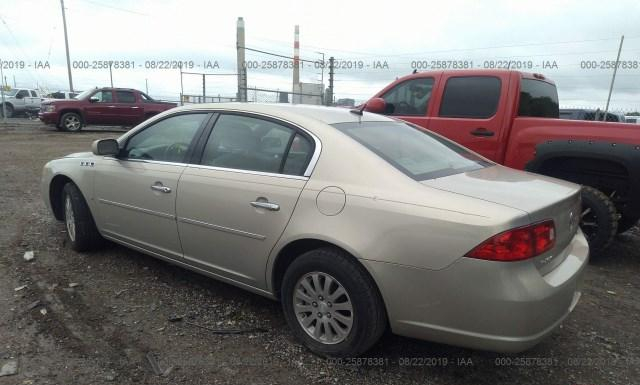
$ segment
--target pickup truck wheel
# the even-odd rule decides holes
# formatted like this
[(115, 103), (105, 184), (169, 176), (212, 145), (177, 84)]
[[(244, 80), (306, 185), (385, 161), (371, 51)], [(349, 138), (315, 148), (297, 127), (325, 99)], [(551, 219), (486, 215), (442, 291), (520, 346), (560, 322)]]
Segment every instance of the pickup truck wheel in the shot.
[(68, 183), (63, 187), (62, 204), (64, 215), (64, 220), (67, 232), (66, 233), (67, 241), (73, 250), (80, 251), (87, 251), (99, 247), (102, 243), (102, 238), (98, 231), (88, 206), (82, 194), (76, 185), (72, 183)]
[[(10, 104), (5, 104), (4, 106), (4, 110), (6, 113), (6, 117), (9, 118), (13, 117), (14, 113), (14, 109), (12, 105)], [(2, 116), (3, 112), (2, 108), (0, 108), (0, 116)]]
[(77, 132), (81, 130), (83, 125), (81, 117), (76, 113), (70, 112), (64, 114), (61, 118), (60, 124), (63, 130), (71, 132)]
[(580, 226), (588, 241), (592, 253), (598, 253), (607, 247), (617, 233), (619, 216), (614, 205), (607, 195), (596, 189), (588, 186), (582, 186), (582, 212)]
[(619, 220), (618, 225), (617, 233), (619, 234), (623, 233), (627, 231), (636, 225), (640, 219), (639, 217), (626, 217), (624, 216)]
[(294, 260), (285, 272), (282, 285), (281, 298), (285, 318), (294, 335), (315, 354), (327, 357), (355, 357), (367, 351), (380, 337), (386, 328), (386, 313), (381, 297), (375, 284), (364, 268), (343, 252), (334, 248), (322, 248), (307, 252)]

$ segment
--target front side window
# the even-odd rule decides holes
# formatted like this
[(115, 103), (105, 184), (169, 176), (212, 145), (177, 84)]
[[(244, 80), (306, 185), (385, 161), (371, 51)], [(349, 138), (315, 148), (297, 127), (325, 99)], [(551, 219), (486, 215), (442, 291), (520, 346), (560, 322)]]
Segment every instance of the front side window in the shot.
[(236, 115), (222, 115), (217, 121), (204, 149), (201, 164), (210, 166), (243, 170), (296, 175), (303, 175), (307, 164), (313, 152), (313, 146), (307, 138), (291, 128), (272, 121), (252, 117)]
[(31, 92), (31, 96), (33, 97), (37, 97), (37, 95), (36, 91), (32, 91), (34, 90), (30, 91)]
[(410, 177), (416, 180), (426, 180), (484, 168), (494, 164), (485, 160), (456, 144), (431, 133), (422, 130), (411, 124), (402, 122), (351, 122), (349, 123), (338, 123), (331, 125), (355, 140)]
[(29, 97), (29, 92), (26, 90), (21, 90), (16, 94), (16, 98), (20, 99), (22, 98)]
[(135, 96), (133, 92), (129, 91), (116, 91), (116, 97), (118, 102), (121, 103), (135, 103)]
[[(541, 80), (529, 79), (522, 79), (521, 83), (520, 98), (518, 112), (518, 116), (557, 118), (560, 116), (557, 89), (554, 85)], [(594, 119), (585, 119), (589, 121)]]
[(484, 76), (470, 76), (468, 77), (453, 77), (447, 80), (442, 98), (439, 114), (440, 117), (485, 119), (494, 116), (497, 110), (500, 97), (501, 82), (499, 78)]
[(434, 78), (419, 78), (402, 82), (386, 92), (382, 97), (386, 102), (388, 110), (388, 115), (421, 116), (425, 116), (432, 91), (434, 82)]
[(99, 91), (92, 95), (91, 99), (97, 99), (96, 102), (101, 103), (109, 103), (113, 102), (113, 98), (112, 91), (108, 90), (102, 90), (104, 91)]
[(192, 141), (196, 133), (207, 117), (207, 113), (194, 113), (177, 115), (167, 118), (155, 123), (136, 134), (128, 140), (124, 150), (122, 156), (129, 159), (139, 159), (172, 162), (185, 162), (185, 157)]

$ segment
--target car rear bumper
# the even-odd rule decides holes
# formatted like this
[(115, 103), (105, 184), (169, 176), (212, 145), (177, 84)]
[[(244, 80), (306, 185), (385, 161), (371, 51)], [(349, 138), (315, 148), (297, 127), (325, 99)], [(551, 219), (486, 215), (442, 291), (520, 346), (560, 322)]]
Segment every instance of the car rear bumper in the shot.
[(410, 337), (476, 349), (503, 352), (518, 352), (531, 348), (551, 333), (574, 308), (580, 297), (580, 284), (588, 259), (588, 244), (582, 232), (578, 231), (570, 243), (562, 252), (563, 262), (543, 276), (531, 261), (511, 262), (493, 262), (463, 257), (445, 269), (435, 271), (372, 261), (362, 261), (377, 281), (386, 305), (391, 327), (394, 333)]
[(55, 112), (40, 112), (39, 111), (38, 116), (41, 121), (46, 124), (57, 124), (58, 122), (59, 114)]

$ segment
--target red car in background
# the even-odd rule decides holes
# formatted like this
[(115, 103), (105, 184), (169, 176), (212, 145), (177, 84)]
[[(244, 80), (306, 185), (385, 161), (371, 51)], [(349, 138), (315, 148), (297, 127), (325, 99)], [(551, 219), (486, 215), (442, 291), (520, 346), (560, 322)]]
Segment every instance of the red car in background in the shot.
[(580, 217), (581, 226), (589, 241), (591, 250), (596, 253), (608, 245), (616, 233), (624, 232), (634, 226), (640, 217), (640, 130), (633, 124), (560, 119), (557, 89), (554, 82), (541, 75), (509, 70), (494, 70), (470, 69), (420, 72), (398, 79), (387, 86), (365, 104), (366, 111), (394, 116), (440, 134), (500, 164), (582, 184), (583, 211)]
[(55, 125), (59, 130), (75, 132), (81, 130), (83, 126), (94, 125), (134, 126), (138, 124), (152, 116), (176, 106), (176, 103), (157, 101), (140, 91), (126, 88), (101, 88), (84, 91), (74, 99), (54, 100), (43, 102), (38, 116), (43, 123)]

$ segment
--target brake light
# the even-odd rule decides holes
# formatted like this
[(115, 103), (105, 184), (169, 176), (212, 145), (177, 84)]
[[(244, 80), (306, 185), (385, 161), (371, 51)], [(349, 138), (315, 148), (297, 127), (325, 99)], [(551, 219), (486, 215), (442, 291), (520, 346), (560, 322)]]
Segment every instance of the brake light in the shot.
[(490, 238), (476, 247), (466, 255), (466, 257), (496, 261), (517, 261), (527, 259), (541, 254), (553, 248), (555, 244), (555, 226), (552, 220), (542, 222), (523, 227), (512, 229), (496, 235)]

